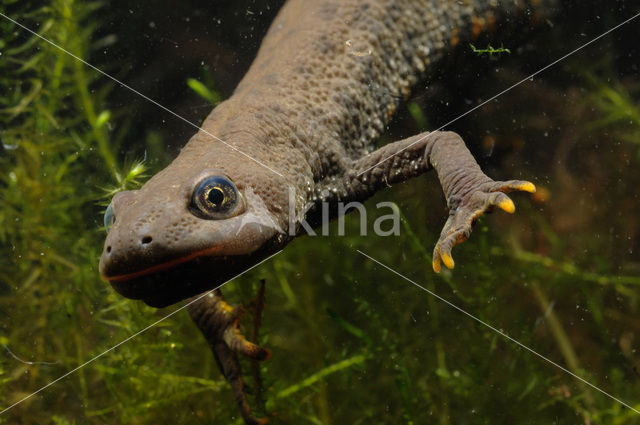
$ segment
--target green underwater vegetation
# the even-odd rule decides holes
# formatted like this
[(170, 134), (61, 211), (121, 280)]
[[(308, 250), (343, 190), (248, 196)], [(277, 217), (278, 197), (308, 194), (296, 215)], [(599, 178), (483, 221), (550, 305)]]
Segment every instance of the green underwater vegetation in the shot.
[(486, 48), (476, 48), (471, 42), (469, 45), (472, 51), (478, 55), (478, 56), (487, 55), (492, 58), (494, 54), (497, 55), (504, 53), (511, 54), (510, 49), (506, 48), (502, 45), (498, 48), (494, 48), (489, 43)]
[[(248, 306), (242, 327), (249, 336), (257, 316), (250, 307), (263, 279), (266, 284), (266, 307), (261, 318), (259, 343), (272, 350), (273, 357), (258, 367), (242, 359), (252, 409), (275, 424), (514, 424), (529, 423), (640, 424), (639, 415), (355, 251), (360, 250), (624, 402), (640, 410), (640, 198), (640, 83), (636, 66), (639, 53), (628, 31), (610, 38), (455, 123), (490, 177), (531, 179), (539, 187), (536, 195), (513, 195), (518, 210), (512, 217), (498, 211), (479, 220), (469, 241), (455, 249), (456, 269), (435, 275), (431, 268), (431, 253), (447, 213), (437, 178), (431, 174), (384, 190), (366, 203), (371, 214), (379, 201), (395, 202), (402, 214), (399, 237), (358, 236), (359, 218), (355, 213), (346, 218), (346, 236), (300, 237), (268, 262), (224, 286), (227, 301)], [(135, 95), (69, 55), (0, 16), (0, 411), (49, 384), (53, 384), (1, 414), (0, 424), (242, 424), (231, 392), (219, 372), (209, 348), (184, 310), (158, 322), (183, 304), (158, 310), (120, 296), (99, 278), (97, 266), (105, 234), (102, 215), (113, 193), (137, 187), (165, 165), (186, 140), (175, 128), (147, 120), (157, 107), (131, 101)], [(140, 13), (117, 2), (49, 0), (43, 2), (1, 1), (0, 11), (102, 70), (128, 83), (147, 65), (124, 66), (137, 52), (115, 54), (112, 20)], [(526, 75), (560, 55), (541, 56), (543, 38), (490, 62), (466, 49), (464, 60), (492, 75), (478, 84), (472, 74), (465, 86), (447, 85), (436, 77), (400, 111), (384, 140), (415, 134), (464, 111)], [(182, 108), (177, 100), (172, 109), (189, 111), (200, 120), (234, 88), (206, 65), (184, 68), (165, 58), (156, 86), (173, 86), (196, 109)], [(263, 15), (218, 11), (225, 32), (235, 23)], [(613, 13), (603, 15), (602, 30), (622, 20)], [(186, 2), (193, 10), (193, 26), (208, 9)], [(228, 52), (220, 48), (223, 63), (233, 63)], [(252, 53), (233, 66), (245, 66)], [(230, 45), (245, 46), (230, 35)], [(332, 222), (329, 233), (336, 236), (337, 224)]]

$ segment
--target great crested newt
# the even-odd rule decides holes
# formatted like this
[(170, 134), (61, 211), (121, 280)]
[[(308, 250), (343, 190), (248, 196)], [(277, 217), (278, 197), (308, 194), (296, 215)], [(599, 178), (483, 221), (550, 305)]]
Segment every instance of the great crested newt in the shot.
[[(364, 200), (383, 188), (435, 169), (442, 186), (450, 213), (433, 253), (433, 269), (438, 272), (442, 264), (453, 269), (452, 247), (468, 239), (473, 222), (485, 212), (497, 207), (512, 214), (516, 207), (505, 193), (514, 190), (534, 192), (534, 184), (524, 181), (494, 181), (483, 173), (459, 136), (452, 132), (424, 133), (374, 149), (377, 140), (402, 99), (425, 74), (433, 70), (456, 45), (473, 39), (486, 30), (500, 31), (500, 24), (529, 25), (549, 12), (553, 0), (452, 0), (448, 1), (354, 0), (330, 1), (290, 0), (283, 6), (264, 39), (255, 60), (231, 97), (213, 110), (173, 162), (138, 189), (115, 194), (104, 219), (109, 228), (99, 266), (101, 275), (121, 294), (159, 308), (214, 288), (284, 247), (301, 231), (301, 220), (317, 217), (321, 204)], [(229, 307), (217, 290), (189, 306), (190, 314), (208, 341), (247, 423), (264, 423), (250, 414), (235, 353), (265, 360), (270, 351), (246, 341), (237, 328), (239, 309)]]

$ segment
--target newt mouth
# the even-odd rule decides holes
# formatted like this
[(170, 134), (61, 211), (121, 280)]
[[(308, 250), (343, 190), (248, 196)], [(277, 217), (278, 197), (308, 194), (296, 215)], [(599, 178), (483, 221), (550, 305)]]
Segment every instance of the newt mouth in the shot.
[(188, 259), (177, 264), (161, 265), (135, 273), (117, 276), (103, 276), (119, 294), (131, 299), (139, 299), (153, 307), (162, 308), (214, 288), (233, 278), (256, 263), (256, 257), (242, 256), (225, 257), (209, 256), (204, 255)]

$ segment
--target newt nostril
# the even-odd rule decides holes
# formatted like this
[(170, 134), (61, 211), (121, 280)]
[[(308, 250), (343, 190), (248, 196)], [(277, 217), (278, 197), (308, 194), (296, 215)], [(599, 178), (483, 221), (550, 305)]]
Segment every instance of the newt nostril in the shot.
[(150, 236), (144, 236), (141, 241), (143, 245), (144, 245), (148, 244), (152, 242), (152, 237)]

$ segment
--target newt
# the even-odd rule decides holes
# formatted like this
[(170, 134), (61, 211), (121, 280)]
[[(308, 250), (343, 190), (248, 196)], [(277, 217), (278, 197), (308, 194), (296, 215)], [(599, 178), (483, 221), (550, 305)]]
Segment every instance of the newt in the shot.
[[(439, 273), (442, 264), (453, 269), (452, 247), (468, 239), (474, 222), (485, 212), (498, 208), (513, 214), (515, 207), (507, 191), (535, 192), (534, 184), (521, 180), (495, 181), (483, 173), (458, 134), (448, 131), (427, 132), (374, 149), (375, 143), (400, 103), (418, 81), (435, 68), (462, 41), (470, 41), (500, 23), (534, 19), (548, 11), (552, 1), (491, 1), (487, 0), (437, 1), (356, 0), (330, 1), (290, 0), (284, 5), (265, 36), (254, 62), (229, 99), (216, 106), (171, 164), (148, 180), (140, 189), (115, 194), (105, 216), (108, 232), (99, 265), (100, 274), (122, 295), (160, 308), (214, 288), (284, 247), (303, 230), (305, 220), (315, 224), (323, 203), (362, 201), (388, 186), (436, 169), (450, 213), (434, 249), (432, 268)], [(223, 374), (230, 383), (244, 419), (249, 425), (266, 422), (253, 416), (244, 393), (237, 352), (262, 361), (271, 355), (267, 349), (246, 341), (237, 327), (241, 308), (228, 306), (218, 289), (190, 306), (188, 310), (210, 345)]]

